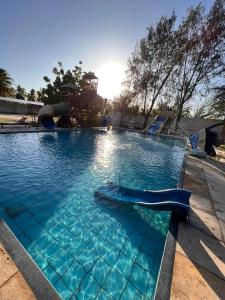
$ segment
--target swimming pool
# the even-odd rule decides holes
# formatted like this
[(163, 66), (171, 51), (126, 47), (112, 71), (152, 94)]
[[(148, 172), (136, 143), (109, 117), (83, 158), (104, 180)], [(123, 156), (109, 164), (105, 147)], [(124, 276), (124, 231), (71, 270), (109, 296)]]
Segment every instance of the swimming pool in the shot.
[(41, 269), (63, 299), (152, 299), (154, 293), (170, 219), (170, 213), (153, 211), (141, 207), (115, 206), (99, 203), (93, 196), (98, 187), (109, 181), (127, 187), (137, 189), (159, 189), (176, 187), (180, 174), (184, 153), (184, 142), (177, 140), (168, 139), (164, 137), (145, 136), (124, 131), (109, 131), (85, 130), (75, 132), (51, 133), (28, 133), (0, 135), (0, 185), (1, 189), (0, 202), (1, 215), (18, 239)]

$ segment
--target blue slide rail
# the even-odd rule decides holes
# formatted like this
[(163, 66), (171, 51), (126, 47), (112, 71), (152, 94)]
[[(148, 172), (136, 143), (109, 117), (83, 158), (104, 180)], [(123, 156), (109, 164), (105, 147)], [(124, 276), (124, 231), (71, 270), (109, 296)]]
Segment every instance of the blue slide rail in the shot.
[(189, 212), (190, 206), (189, 200), (191, 193), (190, 191), (182, 189), (170, 189), (166, 190), (154, 191), (145, 190), (143, 191), (139, 190), (135, 190), (123, 187), (112, 183), (109, 183), (105, 185), (100, 187), (95, 193), (95, 197), (99, 200), (106, 200), (118, 202), (122, 204), (137, 205), (146, 207), (154, 210), (158, 210), (162, 211), (167, 210), (171, 211), (183, 219), (187, 220)]
[(146, 130), (147, 133), (151, 133), (153, 134), (160, 133), (166, 121), (166, 117), (162, 116), (157, 116), (153, 122)]

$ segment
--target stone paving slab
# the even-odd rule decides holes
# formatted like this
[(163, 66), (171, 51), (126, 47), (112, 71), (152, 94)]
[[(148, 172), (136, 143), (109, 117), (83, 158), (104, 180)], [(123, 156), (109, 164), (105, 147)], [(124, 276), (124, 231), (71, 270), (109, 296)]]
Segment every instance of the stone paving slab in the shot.
[(201, 210), (209, 213), (212, 214), (214, 213), (214, 211), (212, 207), (212, 203), (211, 203), (210, 199), (203, 197), (202, 197), (199, 195), (192, 193), (190, 200), (190, 204), (192, 208), (201, 209)]
[(14, 263), (1, 243), (0, 244), (0, 299), (3, 300), (35, 300), (36, 298), (28, 285)]
[(8, 280), (4, 285), (0, 287), (0, 299), (3, 300), (34, 300), (36, 299), (34, 295), (25, 281), (22, 276), (22, 275), (18, 272)]
[(211, 195), (215, 202), (218, 202), (223, 204), (225, 201), (225, 192), (223, 190), (219, 191), (215, 190), (214, 187), (214, 186), (209, 185), (209, 188)]
[(1, 286), (11, 277), (18, 271), (16, 267), (8, 254), (0, 242), (0, 286)]
[(213, 169), (209, 169), (209, 167), (204, 167), (203, 170), (204, 168), (204, 173), (207, 181), (210, 182), (214, 183), (215, 184), (220, 184), (218, 185), (222, 184), (223, 186), (224, 181), (224, 177), (222, 173), (220, 173), (217, 171)]
[(193, 263), (192, 261), (178, 252), (176, 252), (174, 265), (174, 269), (172, 286), (170, 298), (172, 300), (198, 300), (202, 299), (207, 300), (224, 299), (225, 292), (225, 288), (224, 281), (213, 274), (209, 272), (202, 267)]
[(186, 175), (185, 173), (184, 180), (184, 187), (187, 189), (191, 190), (194, 194), (199, 195), (202, 197), (208, 198), (209, 200), (209, 191), (208, 186), (205, 180), (197, 178), (198, 177), (194, 177), (191, 175)]
[(217, 219), (216, 215), (210, 214), (200, 209), (198, 209), (192, 208), (190, 212), (190, 221), (189, 225), (191, 225), (194, 227), (196, 227), (209, 235), (213, 236), (222, 241), (223, 241), (223, 237), (221, 231), (221, 230), (218, 219)]
[(221, 212), (223, 212), (224, 214), (225, 210), (225, 201), (224, 203), (216, 201), (214, 203), (214, 207), (216, 211)]
[(223, 238), (224, 242), (225, 240), (225, 222), (224, 222), (221, 220), (219, 220), (219, 223), (221, 230)]
[(224, 212), (216, 211), (217, 218), (222, 221), (225, 222), (225, 217)]
[(210, 272), (215, 274), (225, 280), (225, 244), (199, 230), (192, 227), (184, 224), (179, 224), (178, 239), (176, 250), (182, 254), (186, 256), (194, 262), (200, 265)]
[(188, 155), (184, 175), (184, 187), (192, 191), (190, 202), (191, 207), (190, 218), (190, 222), (187, 224), (180, 223), (179, 225), (174, 265), (171, 292), (171, 299), (177, 299), (181, 300), (185, 299), (225, 299), (225, 204), (225, 174), (219, 170), (214, 165), (211, 167), (209, 162), (189, 156)]

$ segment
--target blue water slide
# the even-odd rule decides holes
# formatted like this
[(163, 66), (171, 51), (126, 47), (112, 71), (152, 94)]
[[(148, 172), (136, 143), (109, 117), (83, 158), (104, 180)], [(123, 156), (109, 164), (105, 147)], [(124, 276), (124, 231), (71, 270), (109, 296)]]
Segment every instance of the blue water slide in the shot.
[(99, 187), (95, 193), (95, 197), (99, 200), (105, 200), (118, 202), (122, 204), (137, 205), (146, 207), (151, 209), (163, 211), (168, 210), (173, 212), (181, 218), (186, 220), (188, 217), (190, 205), (189, 200), (191, 193), (190, 191), (182, 189), (172, 189), (155, 191), (143, 190), (145, 191), (130, 189), (111, 183), (106, 184), (106, 185)]
[(157, 134), (155, 133), (160, 133), (162, 130), (164, 126), (166, 121), (166, 117), (162, 116), (158, 115), (160, 116), (157, 116), (153, 122), (147, 127), (145, 131), (148, 133)]

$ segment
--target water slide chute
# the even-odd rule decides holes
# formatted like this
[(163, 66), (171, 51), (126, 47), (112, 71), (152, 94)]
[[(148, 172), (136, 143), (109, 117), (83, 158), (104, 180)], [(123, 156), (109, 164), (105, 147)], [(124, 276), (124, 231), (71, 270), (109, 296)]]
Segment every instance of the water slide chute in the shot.
[(154, 134), (158, 134), (162, 132), (163, 129), (167, 119), (165, 116), (159, 115), (158, 114), (154, 120), (145, 130), (146, 133)]
[(68, 115), (69, 113), (69, 103), (67, 102), (62, 102), (60, 103), (51, 105), (47, 105), (40, 109), (39, 113), (38, 114), (38, 119), (46, 129), (53, 130), (56, 126), (56, 125), (53, 118), (56, 116), (63, 115)]
[(162, 211), (164, 210), (168, 210), (173, 212), (181, 218), (186, 220), (188, 217), (190, 206), (189, 200), (191, 193), (190, 191), (182, 189), (172, 189), (156, 191), (144, 190), (145, 191), (130, 189), (111, 183), (106, 184), (106, 185), (99, 187), (95, 193), (95, 197), (99, 200), (107, 200), (124, 204), (143, 206), (154, 210), (158, 210)]

